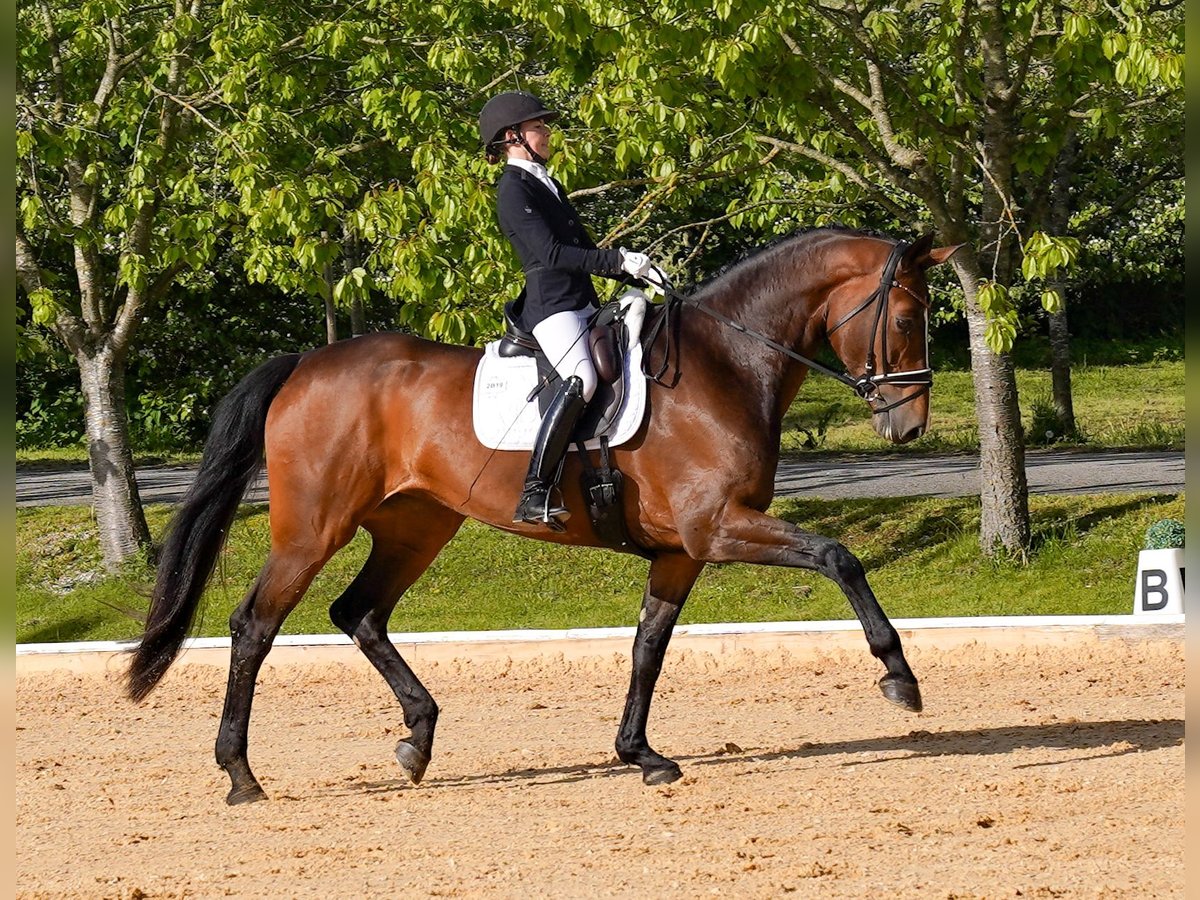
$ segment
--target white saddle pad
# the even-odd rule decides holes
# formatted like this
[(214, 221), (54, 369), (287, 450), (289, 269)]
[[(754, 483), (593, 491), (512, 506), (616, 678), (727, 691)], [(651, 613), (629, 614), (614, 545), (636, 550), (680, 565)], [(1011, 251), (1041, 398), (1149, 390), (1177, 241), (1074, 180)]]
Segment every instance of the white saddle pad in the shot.
[[(476, 370), (473, 398), (473, 423), (476, 436), (483, 445), (491, 449), (531, 451), (541, 420), (537, 397), (527, 403), (526, 399), (539, 381), (535, 360), (526, 356), (505, 358), (498, 355), (499, 340), (486, 345), (484, 354)], [(621, 408), (607, 434), (609, 446), (618, 446), (627, 441), (638, 431), (645, 413), (647, 391), (646, 378), (641, 372), (642, 347), (635, 342), (632, 352), (626, 354), (624, 364), (625, 393)], [(592, 450), (600, 446), (598, 437), (587, 440), (585, 446)]]

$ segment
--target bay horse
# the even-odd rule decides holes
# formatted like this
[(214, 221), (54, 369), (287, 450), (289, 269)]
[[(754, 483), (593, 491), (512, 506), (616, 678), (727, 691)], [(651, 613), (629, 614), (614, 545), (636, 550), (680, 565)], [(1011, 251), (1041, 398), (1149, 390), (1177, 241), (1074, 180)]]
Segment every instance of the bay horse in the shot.
[[(571, 545), (603, 546), (584, 510), (580, 460), (570, 455), (562, 482), (565, 503), (575, 512), (562, 532), (509, 521), (524, 480), (526, 453), (488, 451), (472, 433), (472, 382), (482, 350), (384, 332), (271, 359), (247, 375), (218, 405), (194, 483), (174, 516), (162, 547), (145, 628), (125, 676), (128, 696), (141, 701), (160, 680), (182, 647), (240, 501), (266, 455), (269, 491), (270, 552), (254, 584), (230, 616), (231, 664), (215, 756), (231, 780), (230, 805), (267, 798), (246, 758), (255, 679), (276, 635), (323, 565), (363, 527), (373, 540), (363, 569), (330, 607), (331, 621), (354, 641), (396, 694), (409, 734), (396, 745), (396, 759), (414, 785), (421, 781), (431, 757), (439, 707), (387, 637), (388, 620), (403, 592), (420, 577), (467, 517), (522, 536)], [(653, 691), (680, 609), (706, 562), (741, 562), (805, 568), (829, 577), (843, 590), (863, 627), (870, 651), (887, 669), (878, 684), (887, 699), (912, 712), (922, 709), (919, 688), (894, 629), (869, 586), (861, 562), (840, 543), (765, 514), (772, 499), (783, 418), (825, 340), (853, 375), (839, 375), (871, 405), (875, 432), (896, 444), (911, 441), (927, 429), (930, 379), (904, 376), (928, 371), (926, 269), (947, 260), (957, 247), (932, 248), (932, 235), (908, 244), (843, 229), (822, 228), (795, 235), (756, 253), (700, 287), (645, 347), (650, 363), (674, 349), (673, 376), (649, 383), (647, 417), (632, 441), (611, 450), (612, 463), (625, 474), (624, 517), (630, 537), (651, 561), (632, 652), (632, 676), (615, 744), (619, 760), (640, 767), (645, 784), (664, 784), (682, 777), (678, 764), (652, 749), (645, 733)]]

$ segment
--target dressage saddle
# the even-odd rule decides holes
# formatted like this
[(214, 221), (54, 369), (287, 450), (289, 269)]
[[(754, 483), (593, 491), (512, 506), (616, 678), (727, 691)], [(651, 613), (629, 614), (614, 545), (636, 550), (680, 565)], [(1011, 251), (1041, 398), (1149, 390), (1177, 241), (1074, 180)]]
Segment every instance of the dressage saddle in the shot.
[[(602, 307), (587, 336), (590, 353), (598, 378), (597, 390), (575, 429), (574, 439), (582, 441), (605, 433), (617, 417), (625, 395), (624, 373), (627, 348), (626, 331), (619, 304), (611, 303)], [(539, 403), (539, 414), (543, 415), (555, 393), (553, 389), (560, 379), (552, 363), (544, 354), (535, 336), (519, 327), (514, 321), (510, 302), (503, 307), (506, 331), (497, 348), (498, 355), (506, 358), (526, 356), (535, 358), (539, 375), (538, 385), (535, 390)]]

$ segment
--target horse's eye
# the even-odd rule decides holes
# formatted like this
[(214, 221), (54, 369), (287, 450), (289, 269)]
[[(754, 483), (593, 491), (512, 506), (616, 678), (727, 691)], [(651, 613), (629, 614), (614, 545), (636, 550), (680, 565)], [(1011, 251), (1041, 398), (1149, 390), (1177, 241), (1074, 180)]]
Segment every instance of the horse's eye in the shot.
[(904, 334), (908, 334), (912, 330), (914, 322), (911, 318), (900, 316), (895, 317), (895, 323), (897, 330)]

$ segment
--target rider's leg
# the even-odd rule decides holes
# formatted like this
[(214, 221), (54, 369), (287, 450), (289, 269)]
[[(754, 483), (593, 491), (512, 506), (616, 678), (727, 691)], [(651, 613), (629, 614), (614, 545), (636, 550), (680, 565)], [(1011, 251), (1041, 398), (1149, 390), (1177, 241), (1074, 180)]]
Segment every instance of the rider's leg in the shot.
[(552, 496), (560, 475), (562, 463), (574, 427), (597, 386), (597, 379), (587, 343), (587, 310), (555, 314), (536, 326), (533, 332), (548, 359), (553, 363), (562, 380), (541, 424), (535, 441), (523, 492), (512, 521), (547, 524), (553, 527), (570, 516), (562, 503), (555, 503)]
[(556, 313), (535, 326), (532, 330), (543, 352), (564, 382), (573, 375), (582, 379), (584, 401), (590, 401), (597, 387), (598, 379), (592, 362), (587, 333), (589, 315), (595, 310), (591, 307), (586, 307), (582, 310)]

